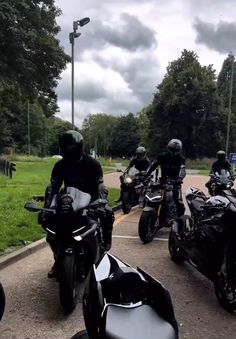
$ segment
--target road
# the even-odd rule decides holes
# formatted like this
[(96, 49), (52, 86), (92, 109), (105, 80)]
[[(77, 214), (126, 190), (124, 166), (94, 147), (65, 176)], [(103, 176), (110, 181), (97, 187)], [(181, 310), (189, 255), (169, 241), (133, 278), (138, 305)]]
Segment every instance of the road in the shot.
[[(167, 246), (168, 230), (161, 230), (158, 234), (156, 240), (144, 246), (138, 238), (137, 229), (138, 220), (141, 211), (137, 208), (132, 210), (130, 214), (125, 216), (121, 213), (116, 214), (116, 220), (114, 224), (112, 253), (133, 266), (139, 266), (161, 281), (170, 291), (180, 329), (181, 339), (224, 339), (236, 339), (236, 325), (235, 316), (227, 313), (218, 305), (212, 285), (209, 281), (187, 264), (178, 266), (171, 261), (168, 252)], [(0, 339), (36, 339), (53, 338), (67, 339), (84, 327), (81, 306), (81, 302), (70, 316), (65, 317), (58, 301), (58, 287), (57, 283), (46, 278), (47, 272), (52, 262), (51, 250), (47, 247), (16, 263), (5, 268), (0, 271), (0, 277), (6, 291), (7, 303), (6, 311), (0, 326)], [(199, 176), (188, 176), (185, 180), (183, 192), (190, 185), (203, 188), (207, 178)], [(106, 176), (106, 185), (109, 180), (109, 185), (119, 185), (118, 174)], [(83, 287), (81, 286), (81, 296)]]

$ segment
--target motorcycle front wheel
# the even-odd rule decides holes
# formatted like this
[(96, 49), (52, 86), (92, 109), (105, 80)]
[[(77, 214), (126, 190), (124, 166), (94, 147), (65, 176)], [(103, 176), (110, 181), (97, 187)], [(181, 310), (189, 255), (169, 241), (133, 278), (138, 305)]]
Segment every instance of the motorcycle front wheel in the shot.
[(130, 211), (133, 205), (134, 201), (134, 194), (130, 192), (122, 192), (122, 210), (124, 214), (128, 214)]
[(89, 339), (89, 337), (86, 330), (82, 330), (84, 331), (81, 331), (74, 335), (71, 339)]
[(62, 306), (66, 313), (71, 313), (76, 306), (78, 300), (79, 294), (79, 284), (76, 263), (74, 254), (66, 254), (60, 258), (58, 265), (59, 275), (59, 287), (60, 301)]
[(184, 262), (185, 258), (182, 253), (181, 250), (176, 241), (176, 238), (173, 230), (171, 229), (169, 236), (168, 247), (171, 258), (175, 263), (182, 264), (180, 263)]
[(138, 231), (140, 239), (142, 240), (144, 244), (148, 243), (152, 241), (156, 233), (159, 228), (159, 219), (157, 214), (156, 211), (143, 211), (140, 217), (139, 222)]
[(5, 295), (3, 287), (1, 283), (0, 284), (0, 319), (1, 321), (5, 308)]
[(235, 311), (236, 309), (236, 283), (229, 284), (221, 272), (214, 281), (214, 283), (215, 293), (219, 303), (226, 311), (231, 312)]

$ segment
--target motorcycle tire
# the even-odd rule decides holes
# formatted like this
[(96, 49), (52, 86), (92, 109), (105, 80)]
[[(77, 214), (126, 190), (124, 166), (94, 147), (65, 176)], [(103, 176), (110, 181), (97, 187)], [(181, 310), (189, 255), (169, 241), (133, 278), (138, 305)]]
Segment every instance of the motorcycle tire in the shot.
[(169, 236), (168, 247), (171, 258), (175, 263), (180, 264), (184, 262), (185, 260), (185, 258), (182, 253), (180, 248), (177, 244), (176, 240), (175, 235), (172, 229), (170, 230)]
[(139, 236), (141, 240), (144, 244), (148, 243), (152, 241), (155, 235), (159, 228), (159, 219), (156, 212), (154, 211), (143, 211), (140, 217), (139, 222), (138, 230)]
[(89, 339), (89, 337), (86, 330), (83, 330), (74, 335), (71, 339)]
[(66, 313), (69, 313), (73, 311), (73, 310), (76, 306), (78, 300), (79, 294), (79, 283), (77, 274), (75, 258), (74, 254), (67, 254), (69, 255), (64, 255), (60, 260), (58, 264), (59, 282), (59, 287), (60, 301), (62, 306)]
[[(234, 292), (234, 298), (230, 300), (227, 296), (227, 289), (223, 287), (225, 287), (225, 283), (222, 283), (222, 279), (220, 275), (220, 273), (214, 281), (214, 287), (216, 296), (219, 303), (226, 311), (231, 313), (236, 310), (236, 293)], [(233, 287), (234, 291), (236, 288), (236, 285), (234, 285)]]
[(129, 192), (123, 192), (122, 195), (122, 210), (124, 214), (128, 214), (131, 210), (132, 206), (133, 208), (134, 198), (134, 194), (133, 194)]
[(1, 321), (5, 308), (5, 295), (3, 287), (1, 283), (0, 284), (0, 319)]

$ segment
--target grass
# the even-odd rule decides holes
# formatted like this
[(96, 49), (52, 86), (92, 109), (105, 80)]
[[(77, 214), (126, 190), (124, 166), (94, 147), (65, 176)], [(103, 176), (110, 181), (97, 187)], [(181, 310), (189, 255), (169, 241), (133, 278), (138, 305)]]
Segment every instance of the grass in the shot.
[[(0, 233), (0, 255), (7, 251), (8, 252), (18, 247), (20, 247), (44, 237), (44, 232), (40, 225), (37, 222), (37, 213), (31, 213), (24, 209), (25, 202), (31, 200), (33, 195), (44, 195), (45, 189), (50, 180), (50, 176), (53, 166), (57, 160), (50, 158), (41, 159), (36, 157), (32, 158), (27, 161), (23, 158), (13, 159), (16, 163), (16, 172), (13, 173), (13, 179), (9, 179), (1, 174), (0, 179)], [(109, 203), (112, 207), (119, 194), (119, 189), (109, 189)]]

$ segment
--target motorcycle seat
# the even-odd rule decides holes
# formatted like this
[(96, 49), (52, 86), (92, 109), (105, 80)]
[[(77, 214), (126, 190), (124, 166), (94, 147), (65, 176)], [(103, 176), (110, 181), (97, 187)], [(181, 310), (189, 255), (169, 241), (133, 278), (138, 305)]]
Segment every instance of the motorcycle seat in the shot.
[(119, 339), (123, 338), (130, 339), (142, 339), (146, 338), (151, 339), (175, 339), (177, 336), (174, 329), (170, 324), (157, 314), (157, 313), (153, 308), (148, 305), (142, 305), (137, 307), (131, 308), (123, 307), (116, 305), (110, 305), (107, 307), (106, 320), (106, 325), (105, 330), (106, 338), (113, 339)]

